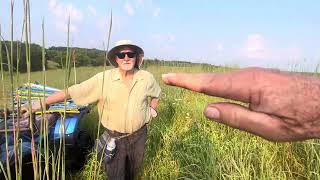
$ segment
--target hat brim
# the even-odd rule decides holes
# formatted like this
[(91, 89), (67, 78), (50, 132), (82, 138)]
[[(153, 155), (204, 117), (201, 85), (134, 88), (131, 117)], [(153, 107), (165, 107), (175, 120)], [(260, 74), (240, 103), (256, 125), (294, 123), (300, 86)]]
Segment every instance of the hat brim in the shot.
[(108, 60), (114, 67), (118, 67), (118, 65), (116, 61), (115, 60), (115, 55), (118, 51), (120, 48), (125, 47), (129, 47), (134, 49), (134, 50), (137, 54), (138, 59), (137, 60), (136, 64), (137, 64), (139, 68), (142, 63), (144, 54), (144, 53), (143, 49), (138, 46), (131, 44), (125, 44), (117, 46), (113, 47), (108, 53), (107, 56)]

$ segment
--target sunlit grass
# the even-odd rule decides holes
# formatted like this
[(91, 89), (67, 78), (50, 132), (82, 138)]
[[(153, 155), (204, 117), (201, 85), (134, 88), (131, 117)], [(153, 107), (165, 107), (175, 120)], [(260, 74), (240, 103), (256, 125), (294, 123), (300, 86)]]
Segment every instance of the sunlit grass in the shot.
[[(205, 118), (202, 112), (207, 103), (227, 100), (195, 93), (186, 90), (164, 85), (161, 80), (161, 74), (172, 72), (186, 72), (190, 73), (205, 72), (227, 72), (231, 68), (205, 65), (168, 65), (164, 63), (157, 66), (143, 66), (143, 69), (151, 72), (160, 84), (162, 91), (160, 105), (158, 111), (159, 116), (148, 125), (148, 137), (143, 168), (138, 178), (143, 179), (276, 179), (320, 179), (320, 144), (318, 140), (314, 140), (292, 143), (273, 143), (247, 133), (227, 127), (223, 125), (211, 122)], [(18, 48), (12, 46), (13, 38), (11, 33), (11, 43), (6, 48), (9, 67), (8, 73), (3, 70), (3, 60), (0, 55), (1, 73), (0, 108), (4, 109), (9, 108), (10, 95), (18, 87), (24, 83), (37, 81), (48, 86), (64, 89), (74, 84), (79, 83), (100, 72), (113, 67), (89, 67), (71, 68), (71, 49), (68, 48), (63, 69), (54, 69), (48, 70), (43, 67), (43, 72), (30, 72), (31, 62), (30, 55), (30, 28), (29, 1), (25, 0), (24, 5), (25, 14), (23, 27), (27, 59), (18, 60), (28, 62), (28, 73), (19, 74), (17, 65), (15, 74), (13, 69), (13, 48)], [(62, 137), (59, 152), (49, 151), (47, 136), (44, 141), (44, 155), (33, 151), (33, 169), (35, 173), (34, 179), (105, 179), (105, 172), (100, 167), (95, 150), (88, 156), (88, 160), (84, 167), (78, 172), (69, 172), (65, 169), (64, 158), (64, 143)], [(85, 127), (93, 138), (97, 138), (101, 132), (100, 119), (95, 105), (90, 105), (92, 111), (81, 120), (81, 126)], [(23, 174), (21, 167), (21, 143), (18, 139), (19, 129), (16, 129), (15, 140), (15, 172), (11, 172), (8, 164), (0, 164), (0, 170), (9, 180), (13, 173), (19, 180)], [(45, 62), (45, 39), (43, 22), (43, 41), (42, 48), (43, 66)], [(41, 133), (48, 134), (47, 124), (45, 122), (41, 127)], [(108, 50), (110, 34), (112, 25), (110, 26), (106, 51)], [(0, 50), (3, 45), (0, 39)], [(45, 163), (43, 167), (41, 163), (42, 159)], [(62, 134), (64, 134), (64, 129), (62, 125)], [(69, 38), (66, 45), (69, 47)], [(13, 22), (11, 28), (13, 34)], [(52, 64), (53, 69), (57, 65)], [(50, 177), (49, 171), (53, 172)]]
[[(318, 179), (320, 172), (319, 168), (320, 162), (319, 155), (320, 145), (317, 140), (311, 140), (303, 142), (291, 143), (273, 143), (237, 130), (232, 129), (222, 125), (208, 121), (204, 116), (202, 112), (207, 103), (224, 100), (173, 87), (166, 86), (160, 81), (161, 74), (171, 72), (221, 72), (228, 71), (228, 68), (209, 68), (207, 70), (200, 66), (185, 67), (157, 66), (151, 66), (146, 69), (155, 75), (162, 89), (162, 95), (159, 111), (159, 116), (148, 125), (149, 129), (145, 158), (144, 167), (140, 177), (146, 179), (152, 178), (159, 179), (173, 179), (180, 178), (203, 179), (229, 178), (236, 179), (298, 179), (302, 178), (313, 179)], [(99, 117), (95, 106), (92, 106), (91, 112), (82, 121), (83, 126), (87, 127), (92, 136), (96, 136)], [(58, 69), (46, 71), (47, 76), (48, 86), (62, 88), (64, 83), (58, 80), (63, 78), (63, 70)], [(78, 82), (83, 81), (97, 73), (102, 71), (104, 67), (82, 67), (77, 69)], [(88, 169), (92, 169), (92, 165), (95, 158), (89, 158), (89, 162), (85, 166), (82, 171), (74, 174), (74, 177), (85, 179), (90, 173)], [(42, 77), (41, 72), (33, 72), (31, 82)], [(21, 82), (25, 82), (27, 78), (27, 74), (20, 74)], [(104, 177), (103, 171), (98, 171), (102, 174), (96, 178)]]
[[(145, 156), (144, 167), (139, 177), (145, 179), (176, 179), (180, 178), (195, 179), (270, 179), (318, 179), (320, 176), (320, 161), (319, 157), (320, 145), (317, 140), (311, 140), (303, 142), (289, 143), (273, 143), (240, 131), (215, 123), (211, 122), (205, 118), (202, 112), (207, 103), (224, 100), (222, 99), (194, 93), (190, 91), (164, 85), (160, 80), (161, 74), (171, 72), (204, 72), (203, 68), (199, 66), (195, 66), (186, 68), (182, 67), (152, 66), (146, 69), (155, 75), (163, 91), (159, 109), (159, 116), (148, 125), (148, 137)], [(99, 120), (96, 108), (94, 104), (90, 113), (80, 122), (90, 131), (91, 135), (95, 136)], [(83, 67), (78, 69), (78, 75), (79, 81), (82, 81), (103, 70), (102, 67)], [(74, 177), (86, 179), (88, 175), (95, 158), (89, 158), (89, 161), (81, 171), (72, 175)], [(48, 78), (48, 83), (51, 76), (57, 77), (62, 76), (60, 70), (47, 70)], [(212, 68), (209, 72), (228, 71), (228, 68)], [(56, 82), (56, 84), (47, 84), (58, 87), (62, 86), (61, 82)], [(102, 174), (96, 176), (98, 179), (104, 176), (103, 171), (98, 171)], [(22, 79), (27, 75), (21, 74)], [(36, 71), (33, 75), (37, 75)]]

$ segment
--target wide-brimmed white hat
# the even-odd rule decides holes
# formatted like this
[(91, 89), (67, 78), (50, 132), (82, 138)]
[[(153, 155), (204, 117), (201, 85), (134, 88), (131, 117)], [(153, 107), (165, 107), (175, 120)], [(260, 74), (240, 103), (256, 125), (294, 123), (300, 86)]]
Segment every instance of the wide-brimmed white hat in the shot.
[(108, 52), (107, 57), (109, 61), (114, 67), (118, 67), (118, 65), (116, 61), (115, 60), (115, 55), (121, 47), (127, 46), (133, 48), (133, 49), (137, 54), (137, 60), (136, 62), (137, 68), (141, 68), (140, 67), (143, 61), (144, 53), (143, 49), (139, 47), (139, 46), (135, 44), (130, 40), (121, 40), (116, 42), (114, 47)]

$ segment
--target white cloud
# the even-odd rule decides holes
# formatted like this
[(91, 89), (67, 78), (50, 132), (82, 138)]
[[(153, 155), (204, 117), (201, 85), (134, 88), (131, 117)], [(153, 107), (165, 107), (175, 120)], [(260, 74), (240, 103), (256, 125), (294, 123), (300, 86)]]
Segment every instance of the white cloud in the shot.
[(145, 5), (149, 6), (152, 6), (153, 4), (153, 0), (136, 0), (136, 4), (138, 5), (147, 6)]
[[(260, 34), (252, 34), (247, 37), (247, 39), (244, 44), (244, 47), (242, 52), (244, 56), (251, 59), (268, 61), (272, 62), (272, 61), (276, 62), (281, 61), (285, 62), (292, 61), (300, 61), (304, 59), (303, 52), (300, 46), (298, 45), (291, 45), (286, 47), (286, 46), (279, 47), (280, 42), (275, 41), (271, 44), (267, 43), (267, 40)], [(268, 42), (272, 42), (269, 39)]]
[(267, 56), (266, 41), (264, 37), (260, 34), (253, 34), (249, 35), (244, 45), (244, 53), (246, 57), (256, 59), (262, 59), (267, 58)]
[(176, 39), (175, 35), (171, 33), (168, 33), (168, 40), (171, 42), (175, 41)]
[(163, 50), (167, 52), (171, 52), (169, 51), (174, 52), (176, 49), (176, 47), (172, 45), (168, 44), (166, 44), (162, 46)]
[(78, 31), (78, 27), (77, 27), (81, 22), (83, 18), (83, 12), (78, 9), (71, 3), (65, 4), (56, 0), (49, 0), (49, 10), (55, 17), (54, 21), (55, 21), (56, 26), (59, 30), (66, 31), (67, 27), (68, 19), (70, 16), (70, 32), (76, 32)]
[(164, 34), (160, 34), (156, 33), (155, 34), (151, 34), (150, 37), (151, 40), (155, 43), (161, 43), (174, 42), (176, 39), (175, 35), (171, 33)]
[(301, 49), (298, 47), (293, 47), (288, 49), (288, 54), (292, 56), (289, 56), (289, 58), (298, 59), (303, 58), (302, 55), (303, 54)]
[(88, 8), (89, 14), (90, 14), (94, 16), (96, 16), (97, 15), (97, 11), (96, 10), (93, 6), (89, 5), (88, 4), (87, 10)]
[(100, 18), (102, 17), (98, 18), (97, 19), (95, 24), (98, 30), (99, 29), (103, 29), (104, 30), (108, 28), (107, 26), (109, 23), (109, 19), (105, 18), (107, 17)]
[(223, 45), (222, 44), (218, 44), (216, 49), (218, 52), (222, 52), (224, 49)]
[(160, 34), (162, 33), (153, 33), (155, 34), (150, 34), (148, 39), (149, 43), (153, 45), (153, 49), (155, 57), (160, 57), (168, 59), (176, 59), (172, 57), (171, 57), (177, 49), (176, 44), (176, 38), (174, 34), (170, 33)]
[[(128, 23), (128, 18), (122, 16), (116, 15), (118, 14), (113, 14), (112, 17), (112, 32), (111, 39), (116, 38), (114, 39), (122, 38), (124, 37), (119, 37), (116, 35), (121, 34), (126, 31), (126, 27)], [(95, 19), (95, 23), (94, 25), (96, 30), (102, 34), (104, 39), (108, 37), (105, 37), (109, 31), (110, 21), (110, 16), (104, 17), (106, 16), (97, 16)]]
[(145, 2), (145, 0), (137, 0), (138, 4), (139, 4), (143, 5)]
[(289, 47), (282, 49), (279, 50), (274, 52), (274, 58), (279, 59), (287, 59), (294, 60), (303, 59), (302, 53), (302, 49), (296, 46), (292, 46), (290, 47)]
[[(65, 32), (69, 31), (68, 30), (68, 24), (61, 21), (62, 22), (56, 21), (55, 24), (56, 28), (57, 28), (62, 31)], [(69, 28), (70, 32), (78, 32), (79, 30), (77, 26), (73, 24), (70, 23), (70, 27)]]
[(160, 13), (160, 8), (156, 8), (153, 12), (153, 16), (156, 17), (158, 17)]
[(135, 11), (132, 5), (128, 2), (126, 2), (125, 5), (125, 9), (127, 13), (129, 16), (133, 16), (135, 13)]
[(57, 3), (57, 1), (55, 0), (49, 0), (49, 7), (56, 7)]
[(161, 9), (154, 4), (153, 0), (127, 0), (124, 4), (124, 8), (126, 12), (129, 16), (132, 16), (136, 14), (136, 12), (147, 12), (151, 14), (147, 14), (154, 17), (158, 17), (160, 15)]

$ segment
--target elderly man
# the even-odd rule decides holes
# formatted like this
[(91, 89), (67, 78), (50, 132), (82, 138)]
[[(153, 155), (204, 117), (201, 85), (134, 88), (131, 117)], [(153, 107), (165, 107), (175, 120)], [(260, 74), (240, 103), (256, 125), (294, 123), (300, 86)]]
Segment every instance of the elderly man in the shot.
[[(48, 97), (44, 101), (45, 105), (63, 101), (66, 98), (72, 98), (77, 105), (81, 105), (98, 102), (98, 111), (101, 118), (101, 122), (105, 129), (99, 140), (98, 147), (99, 153), (104, 160), (105, 167), (107, 171), (108, 179), (133, 179), (139, 171), (143, 162), (147, 132), (146, 124), (157, 115), (156, 110), (161, 90), (158, 84), (151, 73), (139, 69), (143, 61), (144, 53), (143, 49), (128, 40), (120, 40), (108, 53), (108, 58), (110, 62), (115, 68), (99, 73), (87, 80), (79, 84), (70, 87), (66, 95), (65, 91), (60, 91)], [(42, 106), (38, 105), (33, 105), (32, 110), (38, 110)]]

